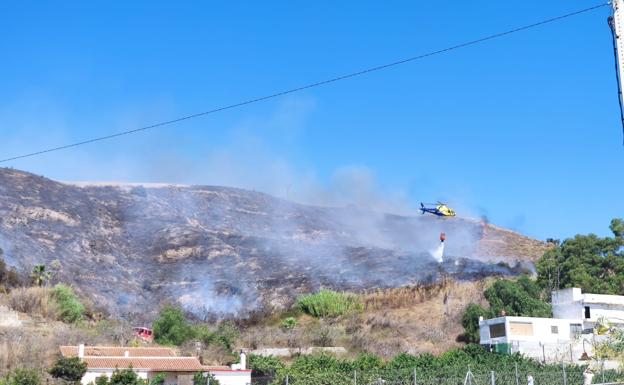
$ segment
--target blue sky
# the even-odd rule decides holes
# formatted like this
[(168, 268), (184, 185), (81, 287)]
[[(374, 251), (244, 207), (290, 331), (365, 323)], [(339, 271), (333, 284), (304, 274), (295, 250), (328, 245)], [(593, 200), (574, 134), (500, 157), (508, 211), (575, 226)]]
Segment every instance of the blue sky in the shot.
[[(60, 180), (102, 180), (235, 185), (317, 204), (357, 203), (379, 209), (410, 212), (422, 201), (446, 200), (467, 216), (487, 215), (492, 222), (541, 238), (593, 232), (606, 236), (610, 218), (624, 215), (622, 166), (624, 153), (617, 101), (611, 42), (606, 20), (610, 10), (606, 8), (494, 41), (297, 94), (118, 139), (4, 164)], [(597, 4), (589, 1), (532, 1), (519, 2), (463, 1), (429, 2), (184, 2), (124, 2), (6, 3), (0, 12), (2, 64), (0, 74), (0, 153), (2, 158), (116, 132), (190, 114), (430, 51)]]

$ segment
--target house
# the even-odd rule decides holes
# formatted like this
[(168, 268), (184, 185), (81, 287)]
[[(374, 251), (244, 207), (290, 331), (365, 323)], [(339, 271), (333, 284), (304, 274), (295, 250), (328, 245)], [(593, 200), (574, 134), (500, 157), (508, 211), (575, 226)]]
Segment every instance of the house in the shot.
[(87, 371), (80, 382), (85, 385), (95, 382), (96, 378), (105, 375), (110, 377), (116, 369), (132, 368), (140, 378), (148, 380), (161, 373), (166, 374), (165, 385), (190, 385), (194, 374), (198, 372), (209, 372), (224, 385), (251, 385), (251, 370), (247, 370), (244, 355), (241, 356), (241, 363), (234, 368), (226, 367), (204, 366), (197, 357), (189, 357), (177, 356), (176, 351), (170, 348), (154, 347), (101, 347), (80, 345), (78, 346), (60, 346), (61, 354), (65, 357), (79, 357), (87, 366)]
[(582, 293), (581, 288), (571, 288), (552, 292), (552, 296), (553, 318), (559, 318), (582, 319), (584, 329), (593, 329), (602, 318), (612, 324), (620, 324), (624, 325), (624, 296)]
[(519, 317), (503, 316), (487, 320), (479, 319), (480, 344), (500, 353), (519, 353), (546, 362), (578, 362), (586, 360), (593, 354), (593, 343), (601, 338), (594, 331), (598, 324), (605, 322), (615, 325), (624, 325), (624, 296), (602, 295), (583, 293), (580, 288), (572, 288), (552, 292), (553, 318)]

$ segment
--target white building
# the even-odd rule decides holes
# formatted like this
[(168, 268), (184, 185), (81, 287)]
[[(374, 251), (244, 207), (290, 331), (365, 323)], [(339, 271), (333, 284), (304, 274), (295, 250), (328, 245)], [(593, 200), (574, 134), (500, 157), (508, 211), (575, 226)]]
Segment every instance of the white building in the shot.
[(192, 377), (196, 372), (211, 373), (223, 385), (251, 385), (251, 370), (246, 369), (245, 356), (241, 357), (242, 361), (236, 368), (207, 366), (202, 365), (197, 357), (183, 357), (177, 356), (175, 350), (169, 348), (147, 347), (88, 347), (81, 346), (60, 346), (61, 354), (65, 357), (79, 357), (87, 366), (87, 370), (80, 383), (84, 385), (95, 383), (95, 379), (104, 375), (110, 378), (116, 369), (132, 368), (140, 378), (148, 380), (161, 373), (165, 373), (165, 385), (192, 385)]
[(552, 292), (552, 298), (553, 314), (554, 318), (559, 318), (582, 319), (583, 323), (585, 329), (593, 329), (597, 321), (602, 318), (613, 324), (624, 324), (624, 296), (592, 294), (585, 293), (579, 288), (570, 288)]
[(585, 294), (578, 287), (552, 292), (553, 318), (519, 317), (503, 316), (487, 320), (479, 319), (480, 344), (488, 347), (497, 352), (506, 353), (519, 353), (546, 362), (580, 362), (593, 354), (593, 343), (597, 337), (594, 333), (594, 329), (599, 321), (603, 320), (613, 324), (624, 324), (624, 296)]

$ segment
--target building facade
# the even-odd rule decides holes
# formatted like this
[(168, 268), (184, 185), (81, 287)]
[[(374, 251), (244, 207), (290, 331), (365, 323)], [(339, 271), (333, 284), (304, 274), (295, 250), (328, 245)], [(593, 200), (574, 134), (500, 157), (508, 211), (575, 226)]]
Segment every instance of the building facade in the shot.
[(480, 343), (493, 351), (504, 353), (518, 353), (545, 362), (564, 362), (580, 363), (593, 354), (593, 344), (603, 336), (596, 336), (595, 329), (601, 323), (624, 326), (624, 296), (602, 295), (583, 293), (578, 287), (552, 292), (553, 318), (519, 317), (505, 316), (479, 321)]
[(141, 378), (148, 381), (161, 373), (165, 374), (165, 385), (192, 385), (192, 377), (199, 372), (212, 374), (223, 385), (251, 385), (251, 370), (246, 369), (245, 357), (241, 356), (241, 363), (235, 368), (224, 366), (203, 366), (197, 357), (185, 357), (177, 356), (175, 349), (154, 347), (141, 347), (137, 348), (129, 347), (97, 347), (80, 345), (78, 346), (60, 346), (61, 354), (65, 357), (79, 357), (87, 366), (87, 371), (81, 380), (81, 385), (87, 385), (95, 382), (98, 377), (105, 376), (110, 378), (115, 370), (131, 368)]

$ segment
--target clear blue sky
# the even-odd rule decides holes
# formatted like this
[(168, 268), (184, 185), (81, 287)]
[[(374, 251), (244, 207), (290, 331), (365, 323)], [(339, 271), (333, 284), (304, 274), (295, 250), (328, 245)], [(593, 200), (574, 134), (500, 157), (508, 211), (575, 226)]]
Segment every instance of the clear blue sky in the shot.
[[(488, 215), (492, 222), (542, 238), (592, 232), (607, 235), (610, 218), (624, 215), (623, 147), (616, 93), (611, 42), (606, 20), (610, 10), (604, 9), (494, 41), (294, 95), (107, 142), (5, 164), (60, 180), (103, 180), (237, 185), (312, 202), (356, 199), (361, 202), (389, 200), (392, 207), (415, 208), (419, 201), (446, 200), (468, 216)], [(3, 4), (0, 14), (0, 125), (2, 158), (158, 122), (418, 54), (596, 4), (589, 1), (530, 1), (517, 2), (491, 1), (366, 2), (141, 2), (13, 2)]]

